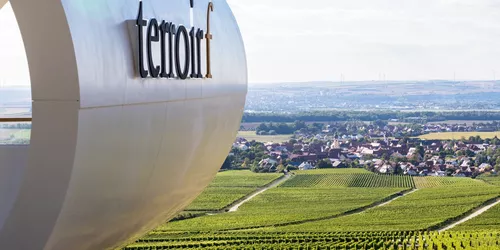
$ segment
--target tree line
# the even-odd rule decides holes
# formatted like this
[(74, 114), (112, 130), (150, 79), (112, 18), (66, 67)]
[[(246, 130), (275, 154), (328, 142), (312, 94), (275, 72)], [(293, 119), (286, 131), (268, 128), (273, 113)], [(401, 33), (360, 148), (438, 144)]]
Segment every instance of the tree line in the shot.
[(246, 123), (265, 122), (281, 122), (290, 123), (298, 120), (306, 122), (321, 122), (342, 121), (359, 120), (364, 121), (387, 120), (396, 119), (402, 122), (436, 122), (450, 120), (472, 120), (485, 121), (500, 120), (500, 111), (466, 111), (454, 112), (450, 111), (442, 112), (433, 112), (429, 111), (413, 112), (389, 111), (313, 111), (309, 112), (285, 113), (246, 113), (243, 115), (242, 122)]

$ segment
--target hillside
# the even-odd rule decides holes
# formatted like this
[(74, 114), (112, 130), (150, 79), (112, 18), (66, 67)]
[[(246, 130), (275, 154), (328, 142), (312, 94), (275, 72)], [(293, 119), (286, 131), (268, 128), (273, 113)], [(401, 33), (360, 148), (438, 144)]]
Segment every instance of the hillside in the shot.
[[(227, 212), (227, 207), (243, 198), (231, 189), (236, 188), (257, 188), (276, 180), (276, 174), (254, 174), (247, 171), (231, 171), (220, 173), (212, 184), (191, 207), (212, 207), (206, 211), (199, 210), (196, 215), (186, 219), (179, 218), (175, 221), (164, 224), (124, 249), (173, 249), (188, 248), (211, 249), (265, 249), (307, 247), (314, 249), (385, 249), (442, 249), (467, 246), (471, 249), (499, 249), (500, 232), (494, 228), (500, 228), (500, 214), (497, 206), (457, 227), (453, 232), (437, 232), (443, 228), (500, 198), (500, 187), (491, 184), (493, 176), (487, 181), (448, 177), (418, 177), (378, 175), (359, 169), (332, 169), (295, 172), (279, 186), (267, 189), (244, 204), (235, 212)], [(221, 201), (221, 205), (213, 206), (215, 200)], [(461, 230), (468, 230), (467, 235)]]

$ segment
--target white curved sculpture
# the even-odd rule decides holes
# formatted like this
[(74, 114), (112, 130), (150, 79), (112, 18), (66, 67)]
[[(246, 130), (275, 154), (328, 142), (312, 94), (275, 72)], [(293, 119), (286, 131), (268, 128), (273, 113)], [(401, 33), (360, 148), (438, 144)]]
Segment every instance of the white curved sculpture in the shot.
[[(247, 72), (244, 48), (237, 24), (225, 0), (213, 0), (214, 12), (208, 12), (209, 0), (195, 0), (192, 9), (189, 0), (143, 0), (143, 21), (155, 18), (177, 25), (177, 31), (182, 24), (188, 32), (193, 26), (206, 32), (209, 14), (210, 36), (201, 37), (200, 45), (201, 53), (195, 53), (195, 68), (201, 68), (206, 77), (211, 72), (212, 78), (190, 75), (192, 79), (140, 77), (139, 67), (138, 24), (139, 0), (10, 0), (24, 40), (30, 70), (33, 102), (33, 117), (31, 143), (28, 150), (28, 157), (19, 182), (13, 186), (9, 202), (2, 200), (0, 209), (0, 249), (106, 249), (118, 247), (138, 237), (171, 218), (193, 200), (209, 183), (222, 164), (239, 129), (247, 88)], [(153, 69), (161, 64), (161, 42), (155, 40), (155, 28), (143, 27), (143, 53), (147, 54), (148, 35), (151, 35)], [(180, 37), (178, 61), (182, 72), (186, 57), (184, 50), (185, 41)], [(7, 1), (0, 0), (0, 8)]]

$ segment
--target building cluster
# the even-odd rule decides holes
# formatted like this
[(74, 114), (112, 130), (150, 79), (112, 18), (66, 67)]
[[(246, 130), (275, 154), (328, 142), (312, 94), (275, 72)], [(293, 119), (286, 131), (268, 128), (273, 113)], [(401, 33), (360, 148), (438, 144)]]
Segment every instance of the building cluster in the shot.
[(293, 139), (287, 142), (279, 143), (262, 143), (250, 142), (242, 138), (238, 138), (233, 145), (232, 156), (239, 152), (252, 150), (252, 147), (259, 147), (264, 151), (262, 158), (254, 162), (255, 167), (261, 170), (274, 171), (281, 165), (302, 170), (318, 168), (365, 168), (381, 174), (401, 174), (427, 176), (446, 176), (469, 177), (488, 171), (494, 171), (495, 164), (500, 158), (500, 146), (484, 143), (469, 143), (462, 141), (422, 140), (417, 138), (391, 139), (385, 138), (372, 140), (353, 136), (337, 138), (325, 135), (319, 135), (309, 138)]

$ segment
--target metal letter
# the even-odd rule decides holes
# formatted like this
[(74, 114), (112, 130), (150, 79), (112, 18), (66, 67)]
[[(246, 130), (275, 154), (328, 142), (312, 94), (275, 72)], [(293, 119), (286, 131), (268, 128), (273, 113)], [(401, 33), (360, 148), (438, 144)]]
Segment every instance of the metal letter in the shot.
[(144, 28), (147, 24), (147, 20), (143, 20), (143, 9), (142, 2), (140, 2), (139, 9), (139, 11), (136, 23), (138, 27), (138, 37), (139, 41), (138, 45), (139, 49), (139, 72), (141, 77), (146, 79), (148, 75), (148, 71), (144, 69), (144, 63), (143, 42), (143, 26)]
[[(175, 48), (175, 52), (176, 66), (177, 76), (181, 79), (186, 79), (188, 75), (189, 71), (189, 63), (190, 59), (189, 42), (188, 33), (185, 27), (181, 25), (182, 26), (179, 26), (176, 38)], [(180, 61), (180, 44), (181, 36), (184, 40), (185, 60), (184, 69), (181, 68)]]
[(196, 78), (197, 76), (195, 70), (196, 72), (196, 68), (195, 64), (196, 62), (195, 55), (196, 57), (195, 44), (195, 29), (193, 26), (189, 34), (190, 38), (191, 54), (191, 73), (190, 77), (192, 78)]
[(168, 22), (163, 21), (161, 25), (160, 24), (161, 38), (161, 70), (160, 77), (165, 78), (169, 78), (169, 74), (167, 72), (166, 60), (167, 56), (166, 47), (167, 46), (166, 39), (166, 34), (169, 33), (171, 24)]
[(211, 59), (210, 54), (211, 56), (210, 49), (210, 41), (213, 37), (211, 33), (210, 32), (210, 12), (212, 12), (214, 11), (214, 7), (212, 2), (209, 2), (208, 6), (207, 15), (207, 31), (206, 36), (207, 42), (207, 49), (206, 47), (207, 53), (207, 71), (206, 78), (212, 78), (211, 69)]
[[(147, 41), (148, 61), (150, 73), (153, 78), (157, 78), (159, 75), (160, 70), (160, 66), (156, 66), (154, 63), (153, 59), (152, 46), (152, 42), (158, 42), (160, 39), (157, 20), (153, 18), (150, 22), (148, 27), (147, 36)], [(153, 34), (154, 31), (154, 36)]]
[(203, 38), (204, 33), (203, 30), (199, 29), (198, 30), (196, 35), (197, 51), (197, 78), (203, 78), (203, 76), (201, 72), (201, 41)]

